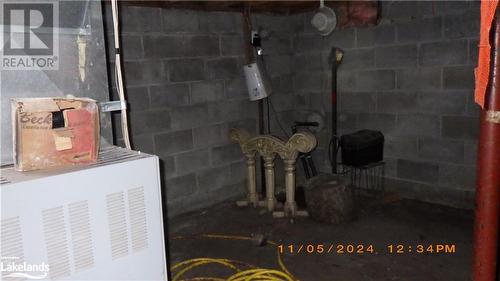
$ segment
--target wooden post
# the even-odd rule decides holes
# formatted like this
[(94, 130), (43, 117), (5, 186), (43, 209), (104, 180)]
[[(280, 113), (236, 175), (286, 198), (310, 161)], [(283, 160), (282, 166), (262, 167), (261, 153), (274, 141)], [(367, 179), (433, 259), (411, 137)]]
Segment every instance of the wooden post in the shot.
[(256, 189), (256, 178), (255, 157), (255, 152), (251, 153), (247, 153), (245, 154), (247, 167), (247, 185), (248, 195), (247, 202), (253, 205), (253, 207), (257, 207), (259, 199), (258, 200), (258, 195)]
[[(231, 140), (238, 143), (247, 159), (247, 187), (248, 191), (247, 200), (237, 202), (239, 206), (255, 205), (257, 195), (255, 189), (255, 153), (258, 152), (264, 160), (266, 192), (266, 197), (264, 201), (259, 201), (257, 205), (266, 207), (268, 211), (272, 212), (274, 217), (286, 217), (304, 216), (308, 215), (306, 211), (298, 211), (295, 199), (295, 165), (299, 152), (306, 153), (311, 151), (317, 144), (316, 138), (312, 134), (305, 132), (295, 133), (286, 143), (280, 139), (270, 135), (261, 135), (251, 138), (245, 130), (232, 128), (229, 135)], [(278, 212), (273, 212), (277, 206), (275, 195), (275, 181), (274, 160), (277, 153), (284, 161), (285, 167), (286, 201), (284, 211)]]
[[(243, 27), (243, 41), (245, 54), (244, 58), (245, 60), (245, 64), (249, 64), (255, 61), (253, 46), (252, 46), (250, 41), (251, 35), (251, 22), (250, 7), (248, 3), (244, 4), (242, 21)], [(257, 101), (258, 105), (258, 114), (257, 118), (258, 122), (258, 129), (259, 135), (265, 135), (264, 124), (264, 108), (263, 99)], [(262, 194), (266, 194), (266, 186), (264, 182), (264, 163), (261, 157), (260, 159), (260, 170), (261, 186), (261, 190)]]
[(499, 216), (500, 186), (500, 13), (497, 7), (492, 27), (492, 39), (490, 39), (492, 47), (492, 51), (490, 73), (490, 81), (486, 92), (484, 108), (481, 113), (480, 126), (480, 133), (478, 149), (476, 204), (474, 229), (473, 276), (473, 281), (492, 281), (496, 280), (497, 263)]
[(295, 199), (295, 169), (296, 159), (285, 159), (284, 162), (285, 178), (286, 196), (286, 200), (284, 208), (285, 214), (287, 216), (295, 216), (297, 209), (297, 205)]
[(259, 197), (256, 190), (256, 170), (255, 161), (256, 149), (246, 145), (251, 136), (245, 130), (232, 128), (229, 133), (229, 137), (231, 141), (239, 144), (246, 159), (246, 177), (247, 175), (246, 183), (247, 193), (246, 200), (238, 201), (236, 203), (239, 207), (251, 205), (255, 207), (259, 205)]
[(276, 203), (275, 194), (275, 182), (274, 169), (274, 165), (275, 153), (263, 156), (264, 161), (265, 173), (266, 195), (266, 206), (269, 212), (270, 212), (274, 211)]

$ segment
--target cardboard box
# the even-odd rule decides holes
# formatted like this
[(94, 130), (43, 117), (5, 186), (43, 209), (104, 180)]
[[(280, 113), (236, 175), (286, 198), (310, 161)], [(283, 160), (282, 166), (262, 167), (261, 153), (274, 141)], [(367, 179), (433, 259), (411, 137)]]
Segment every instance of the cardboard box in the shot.
[(99, 110), (95, 100), (84, 98), (58, 98), (34, 98), (12, 99), (11, 103), (12, 111), (14, 155), (15, 168), (20, 171), (26, 171), (67, 165), (96, 163), (99, 145)]

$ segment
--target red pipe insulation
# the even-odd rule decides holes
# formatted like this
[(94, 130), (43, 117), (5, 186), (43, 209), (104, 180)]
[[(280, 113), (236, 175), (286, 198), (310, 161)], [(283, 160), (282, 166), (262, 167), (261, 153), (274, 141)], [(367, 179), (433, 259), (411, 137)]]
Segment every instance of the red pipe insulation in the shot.
[(474, 228), (473, 271), (473, 281), (492, 281), (496, 280), (496, 276), (498, 241), (499, 213), (500, 189), (500, 125), (498, 115), (500, 115), (500, 11), (497, 9), (492, 27), (490, 41), (492, 46), (490, 76), (490, 79), (486, 93), (485, 101), (485, 105), (481, 113), (480, 124), (480, 133), (478, 149), (477, 178), (475, 219)]

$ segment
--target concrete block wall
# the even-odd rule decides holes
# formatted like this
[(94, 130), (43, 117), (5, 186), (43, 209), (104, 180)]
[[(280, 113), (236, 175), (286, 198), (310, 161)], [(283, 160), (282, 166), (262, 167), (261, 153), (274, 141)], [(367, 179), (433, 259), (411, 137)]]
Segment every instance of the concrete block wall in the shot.
[[(312, 112), (323, 114), (327, 128), (317, 134), (319, 145), (312, 155), (322, 172), (330, 171), (328, 156), (331, 74), (328, 59), (332, 46), (340, 47), (346, 52), (338, 73), (340, 134), (365, 128), (382, 130), (386, 137), (386, 187), (409, 197), (461, 207), (471, 207), (474, 184), (479, 109), (473, 102), (473, 70), (477, 56), (477, 44), (479, 20), (479, 7), (476, 1), (435, 2), (382, 1), (382, 15), (379, 26), (341, 29), (326, 37), (320, 37), (310, 25), (311, 13), (288, 16), (260, 15), (251, 17), (255, 27), (260, 29), (265, 53), (265, 64), (271, 77), (274, 92), (270, 99), (271, 133), (283, 137), (289, 133), (292, 120), (304, 120)], [(231, 126), (243, 127), (256, 134), (257, 103), (248, 101), (245, 82), (242, 75), (243, 55), (241, 15), (237, 13), (170, 10), (155, 8), (122, 6), (122, 39), (132, 138), (136, 149), (159, 155), (162, 161), (162, 177), (170, 216), (244, 194), (244, 163), (238, 147), (227, 140), (227, 132)], [(108, 31), (108, 50), (112, 49), (109, 6), (105, 6)], [(118, 145), (121, 141), (118, 114), (115, 118), (115, 134)], [(279, 186), (281, 166), (277, 163), (276, 172)], [(107, 55), (111, 63), (114, 57)]]
[[(381, 1), (381, 17), (379, 26), (341, 29), (326, 37), (318, 36), (309, 24), (312, 14), (304, 15), (304, 29), (296, 33), (294, 44), (293, 84), (297, 98), (295, 118), (305, 118), (311, 111), (320, 112), (330, 121), (330, 88), (331, 78), (327, 56), (334, 45), (346, 51), (338, 73), (339, 107), (340, 111), (339, 118), (340, 133), (347, 133), (366, 128), (382, 131), (386, 137), (385, 152), (387, 188), (400, 192), (406, 196), (461, 207), (471, 207), (474, 190), (479, 108), (473, 101), (474, 78), (473, 73), (477, 58), (477, 46), (479, 30), (479, 1), (445, 1), (441, 2)], [(322, 170), (329, 171), (329, 163), (325, 157), (329, 139), (328, 130), (320, 136), (320, 146), (315, 152), (316, 161), (321, 163)]]
[[(249, 102), (242, 69), (244, 52), (242, 38), (242, 18), (240, 13), (212, 12), (200, 12), (142, 7), (131, 7), (123, 5), (121, 11), (125, 79), (130, 112), (129, 119), (133, 144), (135, 149), (160, 156), (163, 185), (169, 216), (207, 206), (237, 196), (243, 196), (245, 189), (244, 161), (239, 146), (230, 143), (227, 135), (230, 127), (241, 127), (256, 135), (257, 123), (257, 103)], [(293, 17), (262, 16), (252, 17), (255, 27), (266, 31), (263, 43), (267, 55), (265, 61), (273, 82), (275, 110), (271, 112), (273, 120), (290, 115), (294, 103), (286, 102), (291, 93), (291, 69), (293, 50), (292, 45), (294, 34), (302, 29), (303, 21)], [(113, 49), (110, 7), (105, 5), (108, 39), (108, 58), (113, 65)], [(114, 118), (117, 144), (122, 144), (119, 115)], [(111, 69), (110, 77), (114, 77)]]

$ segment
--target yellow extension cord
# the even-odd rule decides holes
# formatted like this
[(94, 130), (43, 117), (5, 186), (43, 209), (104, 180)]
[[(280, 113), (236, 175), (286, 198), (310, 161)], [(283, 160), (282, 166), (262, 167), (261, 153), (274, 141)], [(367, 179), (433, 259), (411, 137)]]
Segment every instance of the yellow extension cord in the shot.
[[(277, 249), (277, 259), (281, 270), (260, 268), (243, 262), (227, 259), (205, 258), (197, 258), (188, 260), (175, 264), (171, 269), (175, 274), (172, 281), (258, 281), (300, 281), (290, 273), (284, 264), (279, 251)], [(180, 279), (185, 273), (196, 267), (208, 264), (218, 264), (231, 269), (236, 272), (226, 279), (211, 277), (199, 277), (188, 279)], [(200, 235), (201, 238), (228, 240), (252, 240), (252, 237), (210, 234)], [(277, 246), (277, 243), (272, 241), (267, 241), (267, 243)], [(187, 237), (177, 236), (172, 239), (184, 239)], [(249, 269), (243, 270), (240, 266), (242, 265)]]

